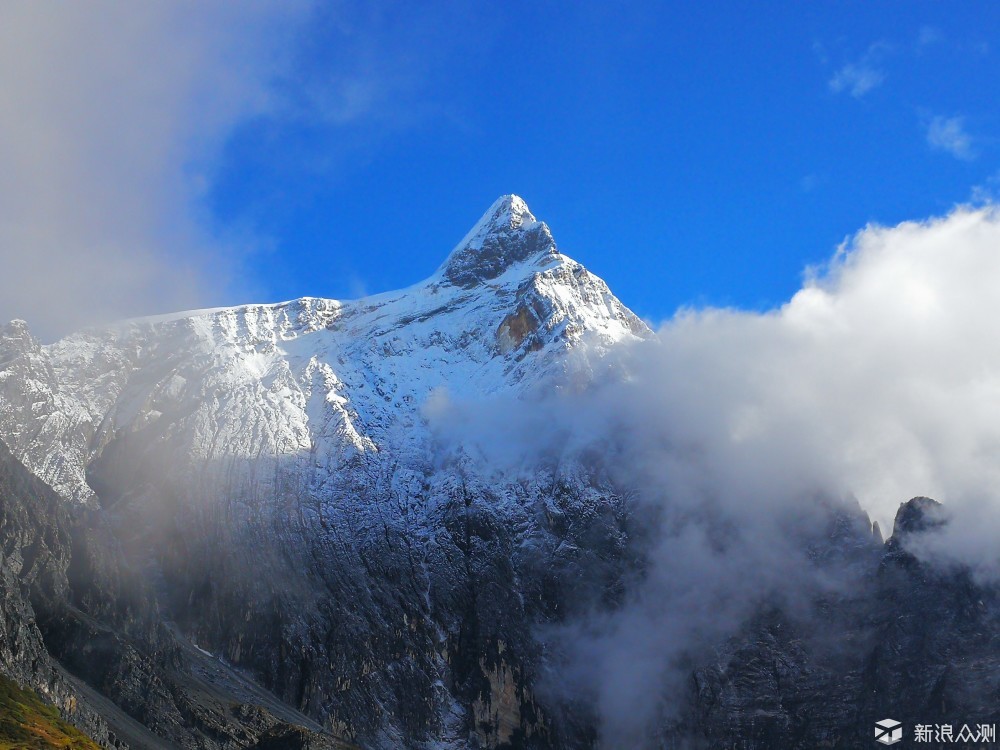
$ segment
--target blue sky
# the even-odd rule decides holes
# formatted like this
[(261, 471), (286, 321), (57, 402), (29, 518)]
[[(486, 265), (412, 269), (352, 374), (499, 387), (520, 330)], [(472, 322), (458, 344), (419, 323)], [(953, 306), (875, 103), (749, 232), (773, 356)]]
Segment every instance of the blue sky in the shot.
[(946, 214), (954, 205), (1000, 192), (1000, 64), (1000, 6), (993, 2), (545, 2), (498, 3), (277, 0), (54, 3), (12, 0), (0, 9), (0, 301), (0, 321), (22, 316), (44, 339), (123, 317), (311, 295), (346, 298), (408, 286), (427, 276), (500, 194), (519, 193), (552, 228), (561, 249), (604, 278), (627, 305), (654, 322), (668, 318), (681, 306), (720, 305), (760, 311), (782, 304), (799, 288), (804, 268), (828, 259), (840, 242), (873, 221), (888, 224)]
[(218, 230), (239, 226), (269, 240), (247, 261), (263, 292), (273, 299), (312, 295), (347, 297), (405, 286), (429, 274), (485, 208), (501, 193), (518, 192), (552, 228), (561, 249), (606, 279), (619, 297), (643, 316), (661, 320), (682, 305), (730, 305), (758, 310), (783, 302), (798, 288), (804, 266), (826, 260), (839, 242), (871, 221), (888, 224), (939, 214), (989, 188), (998, 171), (1000, 6), (988, 2), (834, 3), (636, 3), (624, 8), (608, 3), (513, 3), (504, 4), (355, 7), (315, 15), (295, 40), (295, 67), (275, 86), (280, 98), (305, 103), (295, 116), (287, 109), (240, 124), (226, 145), (206, 201)]

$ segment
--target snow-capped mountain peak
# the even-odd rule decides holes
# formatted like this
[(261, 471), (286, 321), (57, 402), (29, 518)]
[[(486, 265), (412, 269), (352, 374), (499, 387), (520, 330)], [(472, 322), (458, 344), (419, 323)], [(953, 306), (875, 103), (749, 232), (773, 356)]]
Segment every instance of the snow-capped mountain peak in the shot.
[(498, 198), (490, 207), (456, 247), (454, 253), (467, 248), (479, 248), (486, 237), (491, 234), (521, 229), (528, 231), (537, 221), (523, 198), (514, 194), (507, 194)]
[(8, 352), (8, 357), (15, 352), (22, 352), (37, 344), (31, 335), (26, 322), (20, 319), (11, 320), (6, 326), (0, 326), (0, 352)]
[(552, 235), (547, 225), (537, 220), (523, 199), (516, 195), (510, 194), (498, 198), (451, 253), (439, 270), (439, 274), (451, 284), (469, 289), (480, 283), (494, 279), (518, 263), (532, 262), (540, 266), (554, 260), (558, 255)]
[(490, 217), (490, 221), (495, 225), (515, 229), (525, 224), (531, 224), (537, 220), (530, 210), (524, 199), (515, 194), (508, 194), (500, 197), (495, 201), (482, 218)]
[(534, 217), (522, 199), (510, 194), (497, 200), (431, 277), (406, 289), (350, 301), (304, 298), (291, 302), (212, 309), (135, 320), (75, 334), (51, 345), (40, 345), (20, 322), (0, 331), (0, 434), (16, 456), (64, 496), (85, 502), (94, 496), (87, 470), (112, 443), (139, 431), (197, 467), (226, 465), (233, 457), (299, 456), (322, 476), (334, 476), (351, 456), (393, 447), (404, 435), (410, 454), (428, 438), (422, 415), (427, 399), (440, 390), (465, 398), (524, 393), (541, 384), (583, 385), (602, 371), (605, 354), (618, 343), (649, 335), (646, 326), (617, 300), (602, 280), (557, 250), (548, 226)]

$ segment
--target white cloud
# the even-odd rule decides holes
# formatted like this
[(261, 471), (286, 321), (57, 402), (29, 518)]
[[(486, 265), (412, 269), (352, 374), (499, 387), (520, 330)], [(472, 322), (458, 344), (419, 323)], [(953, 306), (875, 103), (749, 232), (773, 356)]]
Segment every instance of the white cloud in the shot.
[[(722, 454), (756, 452), (763, 466), (781, 456), (802, 455), (800, 466), (812, 467), (817, 491), (836, 489), (856, 495), (883, 523), (889, 522), (900, 500), (925, 493), (959, 505), (989, 494), (1000, 512), (1000, 469), (993, 460), (992, 448), (1000, 443), (1000, 324), (996, 290), (1000, 285), (1000, 214), (995, 208), (959, 209), (945, 218), (887, 228), (872, 226), (856, 235), (821, 274), (814, 276), (784, 307), (765, 315), (720, 310), (686, 313), (662, 328), (663, 357), (685, 372), (683, 381), (705, 392), (689, 424), (711, 426), (700, 438)], [(749, 426), (741, 415), (758, 415)], [(678, 395), (695, 398), (695, 391)]]
[(881, 60), (891, 48), (887, 43), (881, 41), (872, 44), (861, 58), (856, 61), (847, 63), (837, 70), (829, 82), (830, 89), (836, 93), (846, 92), (856, 98), (860, 98), (879, 86), (885, 81), (886, 76), (880, 65)]
[(953, 117), (935, 116), (927, 123), (927, 141), (932, 148), (946, 152), (961, 160), (971, 160), (976, 157), (972, 138), (965, 129), (964, 119), (960, 117)]
[(838, 70), (829, 82), (831, 90), (838, 93), (846, 91), (856, 98), (860, 98), (883, 83), (885, 79), (885, 74), (871, 64), (863, 62), (849, 63)]
[[(915, 495), (930, 495), (955, 506), (974, 507), (986, 498), (1000, 520), (1000, 410), (1000, 215), (998, 206), (961, 207), (944, 217), (890, 227), (870, 225), (841, 246), (827, 265), (810, 271), (801, 289), (780, 308), (764, 313), (725, 309), (683, 310), (659, 328), (656, 341), (626, 349), (623, 364), (633, 375), (628, 382), (585, 394), (586, 407), (565, 396), (553, 402), (555, 432), (576, 434), (580, 440), (628, 436), (630, 456), (647, 455), (650, 468), (671, 464), (663, 446), (695, 445), (703, 468), (698, 484), (718, 497), (764, 498), (820, 492), (853, 496), (885, 527), (890, 526), (899, 503)], [(545, 430), (502, 428), (547, 440)], [(665, 488), (677, 484), (676, 476), (650, 483)], [(506, 407), (493, 414), (499, 419), (513, 419)], [(474, 431), (459, 443), (478, 443)]]
[(0, 319), (26, 317), (36, 331), (48, 336), (100, 319), (160, 311), (208, 302), (224, 288), (219, 262), (226, 249), (197, 220), (197, 202), (210, 176), (218, 150), (235, 125), (272, 107), (267, 83), (281, 66), (280, 54), (305, 10), (304, 4), (258, 1), (243, 3), (166, 1), (62, 3), (14, 1), (0, 9), (0, 213)]
[(888, 533), (900, 502), (924, 494), (943, 501), (953, 519), (942, 534), (917, 552), (935, 559), (969, 565), (982, 576), (1000, 577), (1000, 301), (1000, 207), (959, 208), (943, 218), (889, 227), (871, 226), (858, 233), (784, 305), (765, 314), (727, 309), (685, 310), (659, 328), (657, 340), (630, 348), (622, 357), (631, 379), (577, 396), (554, 394), (540, 404), (479, 408), (455, 421), (459, 445), (480, 447), (487, 459), (501, 464), (513, 444), (520, 450), (507, 458), (515, 468), (528, 456), (565, 456), (571, 449), (586, 448), (590, 466), (602, 456), (619, 484), (664, 520), (643, 572), (643, 580), (620, 609), (572, 623), (553, 634), (551, 643), (569, 654), (565, 671), (594, 698), (604, 736), (637, 747), (670, 698), (670, 690), (683, 691), (691, 671), (684, 664), (711, 657), (711, 647), (733, 633), (764, 598), (795, 598), (823, 586), (850, 586), (849, 579), (814, 571), (788, 529), (808, 516), (815, 498), (856, 498)]

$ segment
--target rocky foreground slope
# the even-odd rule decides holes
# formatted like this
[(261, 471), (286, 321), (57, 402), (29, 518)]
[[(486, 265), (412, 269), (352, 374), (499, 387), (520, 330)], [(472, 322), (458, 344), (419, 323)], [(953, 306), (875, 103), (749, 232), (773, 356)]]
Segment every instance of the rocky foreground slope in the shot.
[[(317, 299), (193, 312), (125, 322), (42, 346), (19, 321), (0, 330), (0, 595), (4, 601), (0, 671), (45, 695), (100, 743), (136, 747), (575, 748), (617, 745), (587, 694), (558, 689), (558, 626), (589, 612), (615, 610), (643, 573), (653, 520), (639, 511), (630, 488), (592, 456), (565, 453), (534, 461), (522, 471), (498, 472), (467, 446), (441, 442), (432, 419), (443, 404), (490, 397), (529, 403), (543, 393), (576, 392), (629, 375), (615, 352), (652, 336), (599, 279), (557, 250), (550, 232), (515, 195), (499, 199), (429, 279), (406, 290), (348, 302)], [(815, 566), (851, 586), (811, 596), (806, 615), (765, 599), (735, 634), (689, 665), (685, 692), (664, 699), (661, 715), (637, 743), (649, 747), (867, 747), (875, 720), (995, 720), (1000, 672), (996, 592), (959, 570), (935, 571), (907, 552), (907, 534), (931, 533), (937, 506), (922, 500), (903, 505), (892, 539), (884, 545), (860, 509), (820, 503), (799, 542)]]

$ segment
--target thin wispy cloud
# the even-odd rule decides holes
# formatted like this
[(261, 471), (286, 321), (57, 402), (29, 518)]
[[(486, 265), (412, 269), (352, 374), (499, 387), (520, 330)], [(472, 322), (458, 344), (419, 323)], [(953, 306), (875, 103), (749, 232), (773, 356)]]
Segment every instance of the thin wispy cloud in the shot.
[(860, 98), (884, 83), (886, 75), (880, 64), (881, 60), (891, 47), (884, 42), (877, 42), (872, 44), (860, 59), (845, 64), (837, 70), (829, 81), (829, 88), (836, 93), (847, 93), (856, 98)]
[(976, 205), (995, 204), (1000, 204), (1000, 171), (998, 171), (988, 177), (982, 182), (972, 187), (970, 195), (970, 202)]
[(976, 157), (972, 138), (966, 130), (963, 117), (957, 116), (953, 117), (935, 116), (927, 123), (927, 142), (933, 149), (945, 152), (960, 160), (971, 161)]
[(821, 41), (817, 39), (812, 43), (812, 50), (821, 64), (825, 66), (829, 64), (829, 56), (825, 44)]
[(421, 119), (438, 106), (432, 95), (435, 84), (440, 84), (458, 55), (468, 53), (479, 37), (474, 31), (470, 12), (458, 2), (441, 2), (433, 9), (411, 10), (381, 2), (348, 2), (319, 8), (308, 32), (303, 36), (298, 62), (297, 79), (291, 81), (287, 94), (295, 100), (301, 116), (336, 126), (360, 124), (367, 128), (375, 125), (395, 127)]
[(842, 67), (831, 79), (829, 83), (831, 90), (837, 93), (846, 92), (856, 98), (860, 98), (883, 83), (885, 79), (885, 74), (870, 64), (863, 62), (850, 63)]

